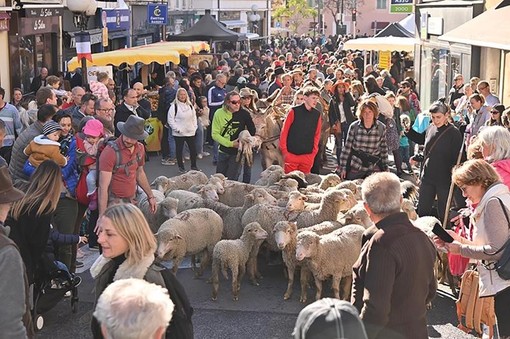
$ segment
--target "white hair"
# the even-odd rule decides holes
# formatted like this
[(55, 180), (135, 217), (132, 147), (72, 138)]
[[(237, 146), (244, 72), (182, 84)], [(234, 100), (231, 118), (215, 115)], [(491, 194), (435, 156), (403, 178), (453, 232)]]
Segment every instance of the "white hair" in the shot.
[(379, 172), (371, 175), (364, 180), (362, 184), (362, 198), (375, 215), (387, 215), (400, 212), (402, 195), (399, 178), (395, 174), (387, 172)]
[(140, 279), (129, 278), (116, 281), (109, 285), (103, 292), (99, 298), (93, 315), (101, 325), (105, 327), (108, 334), (108, 338), (114, 339), (119, 338), (125, 339), (152, 338), (157, 330), (161, 328), (166, 329), (172, 317), (174, 305), (170, 298), (166, 289), (158, 285), (152, 284)]
[(477, 137), (477, 138), (482, 144), (484, 146), (489, 148), (491, 153), (486, 159), (489, 163), (505, 159), (510, 159), (510, 132), (505, 127), (499, 126), (491, 126), (485, 128), (481, 130)]

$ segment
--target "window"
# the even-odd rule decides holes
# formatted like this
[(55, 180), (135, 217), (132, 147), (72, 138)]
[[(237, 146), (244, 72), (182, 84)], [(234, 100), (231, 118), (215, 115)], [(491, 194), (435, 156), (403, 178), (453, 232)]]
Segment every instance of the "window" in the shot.
[(387, 7), (387, 0), (376, 0), (376, 8), (379, 9), (386, 9)]

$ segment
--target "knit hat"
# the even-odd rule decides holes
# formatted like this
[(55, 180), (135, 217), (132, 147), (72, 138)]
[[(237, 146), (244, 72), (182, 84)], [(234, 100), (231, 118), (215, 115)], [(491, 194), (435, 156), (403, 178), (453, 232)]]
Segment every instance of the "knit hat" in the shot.
[(99, 120), (95, 119), (90, 119), (92, 120), (88, 120), (82, 130), (83, 133), (88, 136), (95, 137), (99, 137), (103, 135), (104, 134), (104, 130), (103, 125)]
[(43, 134), (46, 136), (60, 130), (61, 132), (62, 130), (62, 129), (60, 125), (56, 122), (52, 120), (50, 120), (44, 124), (43, 129)]
[(293, 335), (295, 339), (351, 338), (358, 338), (363, 339), (367, 338), (364, 326), (360, 319), (356, 308), (348, 302), (341, 300), (328, 298), (324, 298), (307, 306), (299, 313), (294, 330)]

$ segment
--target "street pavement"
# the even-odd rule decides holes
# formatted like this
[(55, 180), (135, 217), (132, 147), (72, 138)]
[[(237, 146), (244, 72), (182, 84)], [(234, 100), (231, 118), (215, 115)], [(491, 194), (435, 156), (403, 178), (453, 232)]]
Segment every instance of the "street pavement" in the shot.
[[(196, 339), (221, 339), (263, 339), (290, 338), (298, 313), (305, 306), (299, 302), (299, 279), (295, 279), (294, 292), (291, 300), (284, 301), (283, 296), (287, 283), (283, 273), (284, 265), (269, 266), (259, 263), (262, 276), (259, 286), (252, 286), (246, 278), (242, 282), (239, 301), (232, 301), (230, 282), (220, 277), (220, 288), (217, 302), (211, 300), (211, 285), (206, 282), (210, 275), (210, 269), (206, 270), (203, 277), (195, 280), (189, 261), (184, 261), (177, 273), (177, 277), (185, 288), (194, 309), (193, 321)], [(79, 288), (78, 313), (72, 314), (69, 299), (64, 299), (53, 309), (44, 314), (45, 325), (38, 334), (38, 338), (69, 338), (78, 339), (91, 337), (89, 324), (93, 310), (94, 296), (94, 285), (88, 269), (99, 254), (84, 246), (82, 250), (84, 254), (83, 261), (85, 265), (77, 273), (84, 279)], [(457, 322), (454, 299), (448, 287), (441, 285), (427, 318), (429, 338), (446, 338), (450, 339), (475, 338), (455, 328)], [(146, 171), (150, 181), (160, 175), (173, 176), (178, 175), (178, 166), (162, 166), (158, 155), (154, 154), (146, 165)], [(198, 167), (208, 175), (214, 173), (215, 169), (212, 164), (212, 155), (198, 161)], [(252, 182), (256, 181), (261, 171), (260, 159), (257, 155), (252, 172)], [(325, 169), (331, 171), (336, 167), (331, 157)], [(313, 301), (313, 291), (309, 289), (308, 294), (309, 303)], [(327, 281), (324, 290), (327, 296), (331, 292)], [(185, 164), (189, 170), (189, 160)]]

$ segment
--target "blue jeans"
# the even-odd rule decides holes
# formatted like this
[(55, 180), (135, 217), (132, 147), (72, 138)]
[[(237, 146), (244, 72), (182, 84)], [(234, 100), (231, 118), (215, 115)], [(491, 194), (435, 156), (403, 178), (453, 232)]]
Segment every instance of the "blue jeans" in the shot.
[(218, 152), (218, 159), (216, 173), (221, 173), (231, 180), (236, 180), (237, 182), (240, 173), (239, 164), (236, 160), (237, 154), (229, 154), (221, 152)]
[(169, 149), (169, 155), (170, 159), (176, 159), (176, 146), (174, 137), (173, 137), (171, 129), (169, 129), (168, 137)]
[(406, 164), (409, 170), (411, 170), (410, 160), (409, 147), (410, 146), (401, 146), (400, 145), (399, 150), (401, 157), (401, 161)]
[[(195, 140), (196, 154), (198, 155), (202, 153), (203, 153), (204, 135), (204, 129), (199, 119), (198, 121), (198, 125), (195, 136)], [(185, 142), (184, 149), (184, 155), (189, 156), (189, 148)]]

